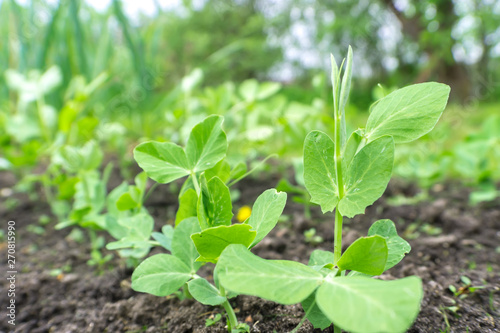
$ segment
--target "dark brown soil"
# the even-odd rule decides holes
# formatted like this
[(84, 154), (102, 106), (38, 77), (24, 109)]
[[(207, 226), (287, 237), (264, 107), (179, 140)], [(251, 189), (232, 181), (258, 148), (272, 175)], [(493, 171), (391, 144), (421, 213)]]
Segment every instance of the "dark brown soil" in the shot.
[[(37, 225), (40, 214), (48, 214), (49, 210), (43, 200), (29, 201), (26, 195), (16, 195), (18, 206), (9, 208), (11, 201), (1, 197), (0, 218), (4, 232), (8, 220), (16, 221), (16, 268), (18, 272), (15, 285), (16, 317), (15, 327), (8, 324), (5, 310), (9, 301), (7, 280), (3, 278), (0, 284), (0, 332), (138, 332), (226, 332), (224, 319), (212, 326), (205, 328), (206, 319), (222, 312), (220, 308), (204, 306), (190, 299), (180, 300), (175, 297), (162, 298), (136, 292), (130, 289), (131, 268), (126, 268), (124, 261), (116, 257), (101, 271), (87, 265), (90, 251), (88, 242), (78, 243), (68, 237), (70, 230), (53, 230), (54, 223), (47, 225), (43, 235), (34, 234), (27, 226)], [(401, 263), (382, 276), (386, 280), (418, 274), (423, 280), (425, 293), (420, 314), (409, 332), (500, 332), (500, 201), (472, 207), (468, 204), (468, 189), (455, 185), (435, 185), (425, 200), (412, 205), (391, 206), (389, 198), (396, 196), (412, 197), (419, 191), (415, 187), (392, 182), (383, 198), (367, 209), (366, 214), (345, 222), (344, 246), (365, 234), (372, 222), (382, 218), (391, 218), (396, 224), (399, 232), (411, 243), (412, 251)], [(281, 222), (255, 249), (256, 254), (267, 259), (289, 259), (306, 263), (311, 252), (315, 249), (333, 250), (333, 215), (323, 215), (316, 209), (312, 210), (313, 219), (305, 219), (303, 207), (289, 200), (285, 211), (288, 221)], [(300, 305), (285, 306), (247, 296), (239, 296), (231, 301), (240, 321), (249, 323), (252, 332), (288, 332), (295, 328), (304, 314)], [(166, 186), (159, 186), (148, 204), (160, 227), (165, 221), (170, 224), (175, 210), (175, 197)], [(248, 181), (237, 185), (242, 192), (241, 199), (235, 206), (252, 203), (261, 192), (277, 183), (275, 178)], [(449, 286), (464, 287), (461, 276), (468, 276), (474, 286), (483, 287), (473, 292), (466, 288), (462, 288), (463, 296), (457, 297), (449, 290)], [(304, 231), (314, 227), (324, 241), (316, 246), (305, 242)], [(5, 241), (0, 244), (2, 256), (0, 267), (3, 273), (8, 271), (6, 253), (7, 245)], [(11, 187), (14, 181), (10, 174), (0, 174), (0, 188)], [(298, 332), (315, 332), (307, 320)], [(56, 275), (53, 269), (64, 269), (68, 271)]]

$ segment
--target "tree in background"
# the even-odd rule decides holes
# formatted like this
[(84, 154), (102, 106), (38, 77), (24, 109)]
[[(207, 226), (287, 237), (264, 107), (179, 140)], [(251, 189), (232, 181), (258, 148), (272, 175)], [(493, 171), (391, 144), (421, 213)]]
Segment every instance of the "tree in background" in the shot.
[(303, 14), (301, 19), (314, 18), (307, 21), (314, 25), (316, 44), (322, 51), (325, 47), (335, 52), (340, 46), (343, 50), (350, 44), (356, 48), (358, 55), (370, 69), (363, 76), (373, 77), (381, 82), (400, 85), (415, 82), (434, 80), (449, 84), (452, 88), (452, 98), (465, 102), (472, 98), (485, 97), (484, 93), (473, 91), (473, 87), (482, 86), (489, 86), (496, 81), (499, 73), (494, 71), (499, 61), (498, 51), (494, 55), (494, 48), (500, 45), (500, 2), (485, 0), (455, 1), (450, 0), (400, 1), (393, 0), (312, 2), (307, 0), (295, 0), (284, 12), (293, 12), (297, 7)]

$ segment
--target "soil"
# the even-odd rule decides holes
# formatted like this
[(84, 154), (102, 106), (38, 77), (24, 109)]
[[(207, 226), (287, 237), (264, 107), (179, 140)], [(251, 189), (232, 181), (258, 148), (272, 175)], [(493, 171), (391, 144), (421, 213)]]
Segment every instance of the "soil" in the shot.
[[(89, 242), (77, 242), (70, 236), (70, 229), (54, 230), (55, 221), (45, 226), (43, 234), (34, 233), (33, 225), (39, 225), (39, 217), (44, 214), (50, 215), (50, 208), (40, 200), (30, 200), (26, 194), (12, 194), (3, 189), (0, 207), (0, 219), (5, 233), (7, 221), (14, 220), (16, 229), (16, 277), (15, 286), (16, 326), (9, 325), (6, 314), (9, 284), (5, 277), (0, 281), (0, 332), (125, 332), (129, 333), (150, 332), (227, 332), (224, 318), (210, 327), (205, 327), (205, 320), (223, 312), (220, 308), (202, 305), (191, 299), (181, 300), (177, 297), (157, 297), (133, 291), (130, 287), (132, 270), (116, 254), (108, 264), (98, 269), (86, 263), (90, 258)], [(394, 196), (409, 202), (420, 191), (416, 186), (399, 182), (391, 182), (384, 196), (366, 210), (366, 214), (346, 221), (343, 242), (345, 247), (360, 236), (365, 235), (371, 223), (382, 218), (392, 219), (396, 224), (399, 232), (412, 246), (412, 252), (381, 278), (391, 279), (414, 275), (423, 278), (424, 295), (419, 316), (408, 332), (500, 332), (500, 200), (474, 206), (468, 204), (469, 190), (457, 184), (438, 184), (428, 191), (428, 195), (414, 204), (394, 204)], [(290, 197), (284, 213), (286, 218), (252, 251), (266, 259), (288, 259), (307, 263), (310, 254), (314, 249), (333, 250), (333, 215), (324, 215), (313, 206), (311, 218), (305, 218), (304, 207), (293, 202)], [(251, 328), (251, 332), (291, 332), (305, 315), (300, 305), (285, 306), (248, 296), (239, 296), (231, 300), (240, 322), (246, 322)], [(157, 229), (166, 222), (171, 224), (176, 208), (176, 197), (167, 186), (160, 186), (146, 205), (155, 218)], [(278, 183), (277, 176), (259, 180), (249, 179), (236, 185), (241, 193), (240, 199), (234, 207), (252, 203), (259, 194)], [(314, 227), (324, 241), (317, 244), (307, 243), (303, 232)], [(15, 183), (14, 177), (7, 173), (0, 173), (0, 188), (11, 188)], [(2, 254), (0, 265), (2, 272), (7, 272), (7, 244), (4, 239), (0, 246)], [(306, 321), (297, 332), (318, 332)], [(467, 276), (478, 289), (472, 291), (460, 279)], [(448, 289), (453, 284), (462, 294), (458, 297)], [(322, 332), (334, 332), (330, 327)]]

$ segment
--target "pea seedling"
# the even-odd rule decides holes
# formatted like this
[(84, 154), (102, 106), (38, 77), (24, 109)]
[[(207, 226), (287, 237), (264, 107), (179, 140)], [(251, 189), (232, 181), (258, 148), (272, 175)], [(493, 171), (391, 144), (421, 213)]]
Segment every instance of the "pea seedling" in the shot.
[(134, 154), (135, 159), (148, 176), (159, 183), (167, 183), (183, 177), (188, 176), (182, 188), (179, 198), (179, 208), (176, 215), (175, 228), (165, 226), (160, 233), (154, 233), (153, 237), (172, 254), (158, 254), (144, 260), (135, 270), (132, 276), (132, 288), (137, 291), (144, 292), (159, 296), (166, 296), (176, 292), (184, 286), (184, 293), (189, 293), (198, 301), (206, 305), (222, 305), (228, 316), (228, 330), (235, 332), (247, 331), (246, 324), (239, 324), (228, 299), (237, 294), (228, 292), (219, 283), (216, 268), (214, 272), (214, 285), (197, 274), (198, 269), (205, 263), (217, 263), (223, 250), (230, 244), (237, 244), (250, 249), (263, 239), (276, 224), (286, 203), (286, 193), (279, 193), (274, 189), (267, 190), (259, 196), (252, 207), (250, 216), (242, 223), (232, 224), (232, 203), (227, 183), (232, 184), (246, 174), (246, 168), (237, 165), (232, 171), (225, 158), (227, 147), (226, 135), (222, 129), (223, 118), (219, 116), (209, 116), (192, 129), (185, 148), (169, 142), (146, 142), (136, 147)]
[(347, 139), (345, 121), (345, 109), (351, 84), (352, 52), (349, 48), (344, 74), (341, 81), (342, 63), (340, 71), (332, 55), (332, 75), (335, 135), (333, 141), (325, 132), (313, 131), (307, 135), (304, 145), (304, 180), (312, 202), (320, 205), (323, 213), (335, 211), (334, 252), (318, 250), (313, 252), (307, 266), (297, 262), (265, 260), (254, 255), (245, 247), (240, 245), (231, 245), (226, 248), (219, 259), (217, 269), (221, 286), (232, 292), (257, 296), (284, 304), (302, 303), (306, 316), (316, 328), (325, 328), (333, 324), (336, 333), (343, 329), (352, 332), (404, 332), (418, 315), (423, 292), (421, 279), (417, 277), (407, 277), (399, 280), (385, 281), (372, 278), (397, 264), (410, 250), (409, 244), (398, 236), (394, 223), (389, 220), (378, 220), (370, 227), (367, 237), (362, 237), (354, 242), (342, 254), (342, 225), (344, 216), (349, 217), (364, 213), (366, 207), (374, 203), (383, 193), (391, 177), (394, 158), (394, 144), (412, 141), (429, 132), (436, 124), (446, 105), (450, 89), (445, 84), (433, 83), (416, 84), (393, 92), (377, 102), (372, 108), (365, 129), (357, 129)]

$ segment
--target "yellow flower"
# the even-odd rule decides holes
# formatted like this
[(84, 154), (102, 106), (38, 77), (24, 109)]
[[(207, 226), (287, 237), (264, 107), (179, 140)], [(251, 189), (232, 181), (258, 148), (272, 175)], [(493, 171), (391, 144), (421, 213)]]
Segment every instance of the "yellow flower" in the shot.
[(246, 205), (243, 205), (238, 211), (237, 216), (237, 220), (241, 223), (243, 222), (250, 217), (252, 211), (250, 207)]

